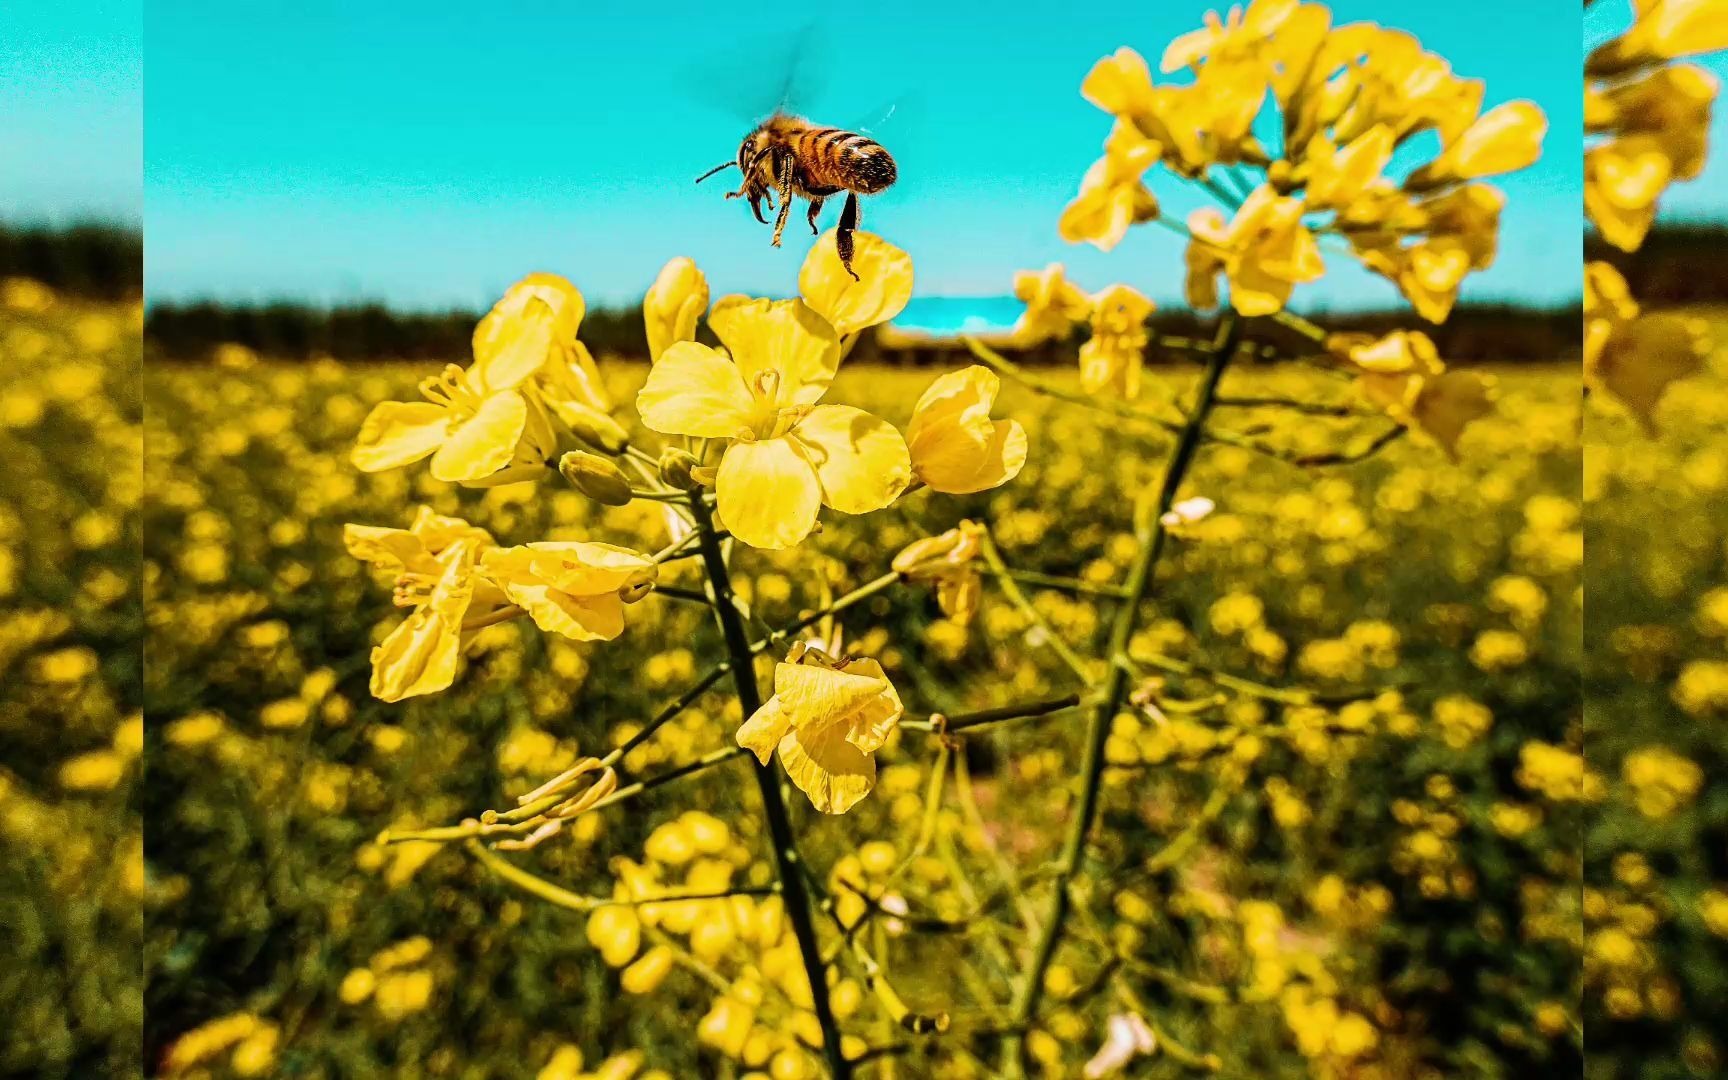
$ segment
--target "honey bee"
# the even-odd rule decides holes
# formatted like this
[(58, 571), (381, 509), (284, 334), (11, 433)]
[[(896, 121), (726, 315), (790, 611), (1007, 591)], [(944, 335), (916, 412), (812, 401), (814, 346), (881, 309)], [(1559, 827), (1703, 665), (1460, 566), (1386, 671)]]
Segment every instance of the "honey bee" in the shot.
[(809, 201), (807, 219), (814, 234), (820, 233), (816, 221), (827, 198), (846, 192), (837, 232), (837, 249), (845, 270), (857, 280), (851, 264), (854, 251), (853, 234), (860, 221), (858, 196), (878, 194), (896, 182), (898, 167), (886, 148), (870, 137), (834, 127), (822, 127), (796, 116), (777, 111), (743, 138), (736, 159), (715, 167), (697, 179), (698, 183), (728, 168), (738, 167), (744, 176), (740, 187), (725, 197), (747, 199), (757, 220), (767, 225), (762, 203), (774, 211), (776, 193), (780, 202), (771, 243), (779, 247), (795, 194)]

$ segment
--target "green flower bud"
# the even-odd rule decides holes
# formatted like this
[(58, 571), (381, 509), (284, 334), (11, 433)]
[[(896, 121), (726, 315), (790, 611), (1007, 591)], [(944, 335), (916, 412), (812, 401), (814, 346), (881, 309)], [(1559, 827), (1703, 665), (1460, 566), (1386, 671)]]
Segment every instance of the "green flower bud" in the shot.
[(621, 506), (629, 503), (633, 497), (631, 486), (626, 476), (613, 462), (597, 455), (582, 451), (571, 451), (564, 454), (559, 461), (559, 471), (579, 492), (605, 505)]
[(669, 446), (661, 455), (659, 466), (660, 476), (663, 482), (676, 489), (686, 491), (695, 490), (699, 485), (692, 475), (692, 471), (698, 464), (697, 459), (686, 451)]

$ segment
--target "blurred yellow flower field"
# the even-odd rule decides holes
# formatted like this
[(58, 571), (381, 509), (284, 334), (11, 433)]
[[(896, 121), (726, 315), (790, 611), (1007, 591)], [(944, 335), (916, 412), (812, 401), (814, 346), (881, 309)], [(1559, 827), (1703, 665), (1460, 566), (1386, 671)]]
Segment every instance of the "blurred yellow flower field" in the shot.
[[(1187, 490), (1219, 498), (1213, 513), (1184, 526), (1156, 607), (1129, 650), (1142, 664), (1167, 663), (1161, 710), (1121, 713), (1108, 739), (1101, 860), (1143, 864), (1088, 902), (1105, 919), (1060, 952), (1045, 987), (1057, 1007), (1027, 1046), (1053, 1076), (1074, 1073), (1102, 1041), (1110, 1005), (1079, 993), (1113, 951), (1126, 947), (1160, 997), (1143, 1005), (1163, 1051), (1238, 1074), (1445, 1075), (1471, 1061), (1575, 1062), (1579, 1044), (1576, 884), (1583, 798), (1639, 809), (1644, 774), (1669, 775), (1667, 759), (1599, 776), (1583, 769), (1576, 671), (1580, 647), (1579, 407), (1574, 369), (1501, 370), (1500, 414), (1468, 429), (1455, 464), (1413, 437), (1352, 468), (1298, 470), (1236, 445), (1205, 448)], [(702, 673), (713, 635), (701, 608), (653, 593), (635, 604), (619, 640), (599, 648), (505, 624), (478, 632), (444, 695), (389, 705), (368, 694), (367, 654), (396, 624), (386, 588), (344, 550), (343, 522), (409, 525), (414, 505), (465, 518), (506, 544), (524, 540), (664, 543), (665, 513), (653, 502), (608, 509), (554, 483), (465, 490), (418, 471), (357, 474), (346, 456), (374, 403), (408, 397), (419, 372), (405, 367), (280, 366), (232, 353), (215, 369), (153, 364), (147, 376), (147, 581), (153, 638), (144, 681), (157, 745), (149, 937), (152, 1046), (185, 1058), (188, 1033), (226, 1019), (235, 1029), (179, 1071), (262, 1076), (272, 1061), (321, 1074), (410, 1063), (424, 1075), (453, 1075), (494, 1047), (505, 1075), (578, 1075), (569, 1062), (639, 1052), (641, 1067), (693, 1076), (712, 1051), (767, 1069), (784, 1049), (771, 1004), (713, 994), (759, 962), (763, 945), (742, 897), (644, 908), (638, 923), (524, 903), (454, 848), (374, 842), (380, 832), (441, 824), (510, 800), (625, 741)], [(739, 564), (737, 589), (756, 615), (777, 626), (874, 577), (887, 553), (980, 516), (1041, 620), (1032, 624), (988, 574), (971, 620), (949, 619), (916, 576), (848, 614), (847, 654), (880, 664), (913, 718), (1058, 695), (1072, 684), (1047, 636), (1085, 644), (1101, 635), (1096, 598), (1039, 586), (1039, 575), (1108, 586), (1131, 552), (1122, 496), (1151, 482), (1167, 436), (1054, 405), (1006, 382), (994, 412), (1023, 421), (1032, 445), (1017, 481), (967, 500), (914, 496), (868, 518), (826, 518), (801, 555), (760, 550)], [(1071, 713), (943, 739), (926, 724), (886, 726), (872, 796), (831, 822), (806, 813), (804, 854), (844, 898), (964, 922), (1006, 865), (1031, 870), (1050, 857), (1079, 730)], [(535, 862), (574, 897), (702, 892), (769, 883), (743, 768), (727, 764), (676, 790), (581, 815)], [(984, 991), (921, 976), (919, 940), (874, 932), (898, 1002), (843, 980), (833, 988), (836, 1013), (864, 1044), (888, 1044), (926, 1005), (950, 1032), (889, 1059), (910, 1075), (991, 1075)], [(733, 748), (737, 701), (714, 690), (623, 758), (623, 782)], [(902, 426), (929, 379), (924, 372), (842, 367), (832, 392)], [(1240, 374), (1257, 389), (1348, 400), (1349, 380), (1295, 366)], [(1288, 704), (1186, 677), (1190, 662), (1322, 692)], [(647, 366), (603, 358), (609, 396), (628, 399)], [(408, 976), (375, 956), (418, 933), (430, 939)], [(665, 584), (697, 580), (688, 562), (664, 566)], [(1177, 392), (1190, 375), (1158, 371), (1160, 392)], [(986, 949), (971, 959), (981, 978), (999, 963)], [(1476, 1005), (1460, 1018), (1449, 1003), (1466, 991)], [(702, 1019), (692, 1046), (681, 1011)]]

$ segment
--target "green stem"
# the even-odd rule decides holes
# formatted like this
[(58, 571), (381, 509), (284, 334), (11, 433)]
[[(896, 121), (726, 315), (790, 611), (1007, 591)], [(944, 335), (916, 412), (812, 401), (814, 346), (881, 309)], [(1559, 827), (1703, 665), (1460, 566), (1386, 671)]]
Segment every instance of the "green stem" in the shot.
[[(1091, 713), (1081, 771), (1080, 798), (1066, 833), (1050, 907), (1034, 952), (1033, 961), (1014, 1000), (1013, 1023), (1024, 1028), (1036, 1015), (1047, 971), (1060, 944), (1071, 902), (1070, 886), (1079, 869), (1088, 836), (1097, 813), (1105, 761), (1104, 748), (1114, 718), (1128, 692), (1129, 670), (1118, 658), (1125, 656), (1136, 627), (1140, 604), (1150, 593), (1155, 569), (1168, 536), (1161, 519), (1169, 511), (1198, 450), (1220, 380), (1241, 339), (1242, 325), (1232, 312), (1225, 315), (1189, 418), (1179, 435), (1167, 465), (1155, 505), (1135, 523), (1140, 547), (1126, 585), (1127, 600), (1116, 612), (1109, 643), (1111, 666), (1103, 694)], [(1004, 1073), (1013, 1076), (1023, 1075), (1022, 1037), (1012, 1036), (1004, 1042)]]
[(1019, 719), (1040, 717), (1077, 707), (1083, 703), (1081, 695), (1076, 692), (1055, 699), (1009, 705), (966, 713), (932, 714), (928, 720), (903, 720), (900, 726), (912, 730), (927, 730), (944, 733), (950, 733), (988, 724)]
[[(791, 822), (774, 766), (762, 764), (751, 758), (769, 828), (786, 914), (792, 926), (810, 987), (811, 1008), (823, 1033), (823, 1054), (833, 1080), (849, 1080), (853, 1068), (843, 1054), (839, 1028), (831, 1008), (827, 983), (800, 855), (795, 846)], [(716, 602), (716, 616), (725, 640), (743, 717), (749, 717), (761, 707), (762, 701), (752, 662), (754, 650), (734, 601), (730, 577), (711, 512), (698, 495), (690, 500), (706, 569)]]

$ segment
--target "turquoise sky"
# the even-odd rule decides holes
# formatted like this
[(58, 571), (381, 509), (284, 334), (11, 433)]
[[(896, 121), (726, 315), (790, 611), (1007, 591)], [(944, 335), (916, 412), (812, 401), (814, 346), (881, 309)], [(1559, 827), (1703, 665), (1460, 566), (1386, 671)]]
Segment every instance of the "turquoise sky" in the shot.
[(142, 0), (0, 0), (0, 220), (61, 222), (88, 218), (135, 223), (142, 217)]
[[(1, 194), (5, 217), (145, 216), (151, 298), (384, 300), (408, 306), (482, 305), (531, 268), (565, 272), (598, 302), (634, 300), (670, 255), (695, 256), (720, 291), (791, 292), (808, 235), (791, 230), (784, 250), (714, 183), (697, 188), (693, 176), (731, 155), (751, 119), (778, 98), (796, 28), (774, 29), (776, 13), (670, 0), (657, 5), (193, 0), (9, 0), (0, 13)], [(866, 225), (913, 252), (921, 296), (1001, 294), (1015, 269), (1061, 259), (1088, 289), (1121, 279), (1166, 300), (1179, 292), (1180, 242), (1158, 228), (1139, 229), (1112, 254), (1061, 243), (1053, 224), (1107, 131), (1109, 119), (1078, 98), (1077, 86), (1093, 60), (1126, 43), (1155, 58), (1169, 38), (1197, 25), (1206, 3), (1105, 2), (1067, 7), (1002, 2), (987, 8), (891, 0), (835, 13), (806, 38), (794, 104), (825, 123), (865, 123), (899, 103), (878, 134), (902, 163), (901, 183), (865, 205)], [(1413, 31), (1464, 74), (1487, 79), (1489, 103), (1533, 97), (1553, 122), (1545, 161), (1502, 183), (1510, 195), (1499, 265), (1471, 280), (1469, 296), (1556, 302), (1576, 296), (1580, 157), (1577, 0), (1468, 0), (1424, 5), (1345, 1), (1333, 5), (1339, 21), (1373, 19)], [(1378, 305), (1396, 301), (1390, 286), (1361, 272), (1340, 272), (1301, 293), (1311, 304)], [(1716, 216), (1728, 209), (1725, 154), (1717, 154), (1709, 176), (1670, 195), (1671, 216)], [(1200, 205), (1193, 191), (1163, 176), (1153, 183), (1174, 216)], [(1601, 0), (1591, 22), (1614, 21), (1626, 0)], [(141, 54), (148, 53), (148, 97), (142, 96)], [(1717, 140), (1727, 137), (1728, 110), (1718, 111)]]

